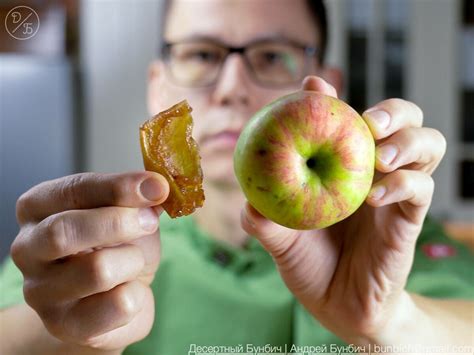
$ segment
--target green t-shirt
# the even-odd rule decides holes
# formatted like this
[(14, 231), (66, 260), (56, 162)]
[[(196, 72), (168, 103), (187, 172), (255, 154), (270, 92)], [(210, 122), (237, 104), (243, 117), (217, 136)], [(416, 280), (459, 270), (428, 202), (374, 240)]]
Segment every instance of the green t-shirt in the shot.
[[(255, 347), (269, 345), (273, 347), (290, 350), (291, 345), (304, 346), (331, 345), (345, 345), (342, 341), (325, 329), (306, 312), (295, 300), (282, 281), (271, 258), (255, 239), (250, 239), (248, 245), (242, 250), (234, 249), (213, 239), (198, 227), (191, 216), (172, 220), (163, 214), (160, 221), (162, 256), (160, 266), (152, 286), (156, 302), (155, 322), (149, 335), (143, 340), (128, 347), (124, 354), (163, 355), (187, 354), (190, 350), (215, 346), (242, 346), (245, 350), (248, 343)], [(473, 256), (469, 250), (446, 236), (441, 226), (428, 217), (418, 241), (414, 264), (407, 285), (409, 291), (430, 297), (474, 299)], [(22, 275), (8, 257), (0, 270), (0, 309), (24, 302), (22, 292)]]

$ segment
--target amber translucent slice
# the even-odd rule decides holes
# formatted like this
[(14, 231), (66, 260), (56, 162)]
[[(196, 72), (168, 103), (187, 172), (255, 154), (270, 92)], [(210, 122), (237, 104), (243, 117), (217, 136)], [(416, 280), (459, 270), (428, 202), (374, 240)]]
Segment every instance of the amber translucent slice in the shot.
[(140, 140), (145, 169), (159, 173), (167, 179), (170, 187), (170, 195), (162, 205), (171, 218), (192, 214), (197, 208), (202, 206), (205, 198), (202, 186), (203, 177), (200, 162), (200, 157), (197, 144), (192, 137), (192, 130), (193, 122), (191, 114), (192, 109), (185, 100), (162, 112), (161, 112), (140, 126)]

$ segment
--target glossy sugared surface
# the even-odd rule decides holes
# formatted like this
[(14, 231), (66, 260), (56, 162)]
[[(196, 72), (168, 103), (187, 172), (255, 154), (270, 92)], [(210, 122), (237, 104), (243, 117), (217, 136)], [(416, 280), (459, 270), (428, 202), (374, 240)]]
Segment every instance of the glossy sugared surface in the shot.
[(142, 154), (146, 170), (157, 172), (166, 178), (170, 187), (170, 195), (162, 205), (165, 210), (172, 218), (191, 214), (198, 208), (202, 206), (205, 198), (202, 186), (203, 176), (200, 164), (200, 158), (198, 146), (192, 136), (192, 130), (193, 122), (191, 114), (192, 109), (185, 100), (162, 112), (161, 112), (140, 126), (140, 138)]

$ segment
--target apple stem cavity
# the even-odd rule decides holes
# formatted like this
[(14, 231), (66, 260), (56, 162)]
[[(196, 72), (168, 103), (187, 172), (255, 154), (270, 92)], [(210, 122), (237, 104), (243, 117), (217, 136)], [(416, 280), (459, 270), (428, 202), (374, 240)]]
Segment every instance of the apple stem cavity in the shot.
[(310, 157), (312, 158), (309, 158), (306, 162), (307, 167), (310, 169), (314, 169), (316, 166), (316, 158), (314, 157)]

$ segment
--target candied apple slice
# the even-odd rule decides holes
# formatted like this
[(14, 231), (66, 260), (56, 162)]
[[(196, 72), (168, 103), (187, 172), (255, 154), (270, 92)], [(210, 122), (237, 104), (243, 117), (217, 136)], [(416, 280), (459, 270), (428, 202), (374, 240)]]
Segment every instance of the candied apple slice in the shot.
[(192, 137), (192, 127), (193, 123), (191, 113), (192, 109), (185, 100), (158, 114), (140, 126), (140, 140), (145, 169), (156, 172), (164, 176), (168, 181), (170, 188), (169, 198), (161, 205), (171, 218), (188, 215), (194, 212), (196, 208), (202, 207), (205, 198), (202, 186), (203, 177), (200, 162), (200, 157), (197, 144)]

